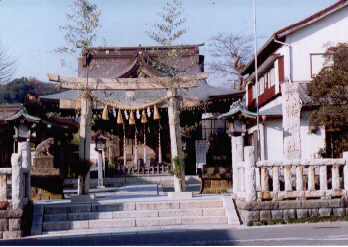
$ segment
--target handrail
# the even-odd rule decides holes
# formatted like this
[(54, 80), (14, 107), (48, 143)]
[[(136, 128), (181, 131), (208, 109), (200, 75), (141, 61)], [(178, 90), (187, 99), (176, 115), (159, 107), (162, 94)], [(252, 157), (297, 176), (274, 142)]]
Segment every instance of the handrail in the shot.
[(271, 160), (259, 161), (256, 163), (256, 167), (263, 168), (281, 167), (304, 166), (338, 166), (347, 164), (345, 159), (315, 159), (309, 160), (303, 159), (305, 160)]
[(12, 168), (0, 168), (0, 175), (11, 175), (12, 173)]

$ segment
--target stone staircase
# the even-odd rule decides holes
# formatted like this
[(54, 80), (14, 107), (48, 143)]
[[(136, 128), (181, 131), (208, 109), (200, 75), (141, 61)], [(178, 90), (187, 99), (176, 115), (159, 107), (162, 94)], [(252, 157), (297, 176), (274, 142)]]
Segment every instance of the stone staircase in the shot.
[(55, 233), (61, 231), (75, 231), (109, 229), (113, 229), (116, 233), (118, 229), (122, 229), (127, 228), (136, 230), (140, 227), (147, 227), (145, 228), (168, 226), (218, 225), (227, 225), (229, 222), (225, 208), (223, 198), (212, 198), (181, 200), (125, 201), (95, 201), (87, 203), (68, 203), (40, 205), (42, 207), (34, 209), (34, 218), (42, 220), (36, 220), (36, 230), (31, 234), (44, 234)]

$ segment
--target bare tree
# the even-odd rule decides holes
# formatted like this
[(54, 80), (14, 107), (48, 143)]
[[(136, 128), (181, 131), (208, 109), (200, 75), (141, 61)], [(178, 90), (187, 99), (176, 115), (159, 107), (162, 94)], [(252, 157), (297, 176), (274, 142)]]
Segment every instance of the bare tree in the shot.
[(11, 78), (15, 71), (15, 61), (8, 56), (3, 48), (0, 48), (0, 83), (2, 84), (8, 82)]
[(187, 28), (185, 26), (186, 20), (183, 16), (184, 11), (183, 10), (183, 5), (181, 0), (167, 0), (164, 6), (159, 14), (160, 19), (159, 23), (154, 24), (151, 31), (146, 32), (149, 36), (153, 40), (164, 46), (168, 46), (173, 44), (177, 39), (187, 32)]
[[(66, 25), (59, 27), (65, 34), (66, 46), (56, 49), (57, 52), (73, 55), (83, 56), (85, 51), (94, 44), (96, 40), (99, 23), (100, 12), (95, 4), (90, 0), (74, 0), (71, 11), (66, 14), (67, 21)], [(90, 123), (91, 107), (91, 102), (90, 91), (87, 87), (83, 90), (81, 90), (81, 109), (80, 132), (80, 141), (79, 154), (81, 163), (79, 163), (81, 172), (78, 177), (78, 193), (79, 195), (88, 193), (89, 187), (89, 167), (86, 167), (90, 164), (89, 160), (90, 132), (91, 121)], [(87, 62), (86, 75), (87, 81), (88, 83), (88, 72), (90, 68)], [(79, 50), (81, 54), (77, 54)]]
[(220, 33), (210, 39), (208, 46), (208, 50), (210, 55), (214, 57), (214, 61), (208, 64), (210, 70), (214, 73), (221, 74), (225, 76), (230, 76), (234, 78), (238, 77), (238, 88), (241, 89), (243, 88), (243, 79), (242, 72), (246, 64), (250, 58), (252, 54), (252, 37), (246, 35), (226, 34), (222, 34)]
[(77, 51), (83, 51), (83, 49), (87, 48), (92, 46), (96, 40), (98, 28), (99, 28), (99, 18), (101, 13), (98, 9), (96, 4), (94, 4), (92, 0), (75, 0), (71, 9), (71, 11), (66, 14), (67, 24), (59, 27), (62, 32), (64, 32), (64, 37), (66, 42), (66, 46), (56, 49), (57, 52), (63, 53), (67, 53), (71, 54), (76, 55)]

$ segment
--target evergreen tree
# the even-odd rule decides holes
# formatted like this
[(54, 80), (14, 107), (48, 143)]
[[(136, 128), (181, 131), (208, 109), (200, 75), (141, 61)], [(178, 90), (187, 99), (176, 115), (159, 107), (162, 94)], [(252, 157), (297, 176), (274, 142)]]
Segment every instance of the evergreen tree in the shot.
[(348, 56), (348, 44), (344, 43), (341, 43), (333, 47), (328, 48), (324, 55), (326, 60), (324, 68), (319, 72), (307, 86), (308, 92), (313, 101), (314, 109), (310, 117), (310, 126), (317, 127), (325, 126), (327, 133), (327, 146), (325, 152), (323, 152), (325, 156), (334, 157), (339, 156), (344, 151), (348, 151), (348, 142), (345, 133), (348, 133)]

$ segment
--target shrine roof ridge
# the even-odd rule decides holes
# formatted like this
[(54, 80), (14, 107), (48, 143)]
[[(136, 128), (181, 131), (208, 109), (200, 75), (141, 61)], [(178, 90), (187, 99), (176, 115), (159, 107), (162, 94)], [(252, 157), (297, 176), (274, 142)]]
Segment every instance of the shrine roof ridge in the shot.
[(194, 48), (206, 45), (203, 43), (198, 43), (200, 44), (181, 45), (160, 46), (141, 46), (143, 45), (135, 46), (130, 46), (120, 47), (116, 46), (104, 47), (92, 47), (85, 49), (88, 50), (134, 50), (145, 49), (143, 50), (150, 49), (166, 49), (185, 48)]

